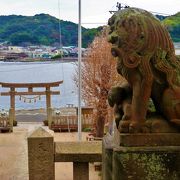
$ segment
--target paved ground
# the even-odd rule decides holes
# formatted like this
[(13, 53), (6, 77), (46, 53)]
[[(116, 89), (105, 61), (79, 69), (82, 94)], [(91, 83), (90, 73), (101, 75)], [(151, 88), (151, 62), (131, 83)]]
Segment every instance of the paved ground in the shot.
[[(22, 110), (16, 110), (16, 120), (19, 122), (41, 122), (45, 120), (46, 118), (47, 120), (47, 114), (45, 109), (34, 109), (26, 110), (20, 109)], [(68, 108), (64, 107), (66, 108), (61, 108), (56, 111), (60, 111), (62, 115), (66, 115), (70, 113), (72, 114), (76, 114), (76, 109), (74, 108)]]
[[(15, 127), (13, 133), (0, 133), (0, 180), (28, 180), (28, 169), (27, 148), (27, 138), (28, 134), (36, 128), (43, 125), (41, 124), (43, 123), (18, 123), (18, 127)], [(55, 170), (56, 180), (72, 180), (72, 163), (56, 163), (55, 165), (56, 169)], [(55, 133), (54, 136), (55, 141), (76, 141), (78, 136), (76, 132), (72, 133), (68, 133), (66, 132), (64, 133)], [(100, 178), (97, 171), (94, 171), (94, 167), (93, 164), (90, 164), (90, 180), (99, 180)], [(83, 133), (82, 136), (84, 141), (87, 134)]]

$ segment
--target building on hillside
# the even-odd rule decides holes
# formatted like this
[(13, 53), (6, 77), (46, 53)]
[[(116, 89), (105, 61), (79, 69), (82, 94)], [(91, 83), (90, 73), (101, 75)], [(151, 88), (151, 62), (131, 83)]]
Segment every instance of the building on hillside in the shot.
[(21, 53), (7, 52), (9, 51), (5, 52), (0, 52), (0, 59), (3, 60), (11, 60), (22, 59), (28, 57), (28, 55), (27, 54), (22, 52)]
[(25, 48), (20, 46), (8, 46), (8, 50), (11, 52), (16, 53), (23, 53), (25, 50)]

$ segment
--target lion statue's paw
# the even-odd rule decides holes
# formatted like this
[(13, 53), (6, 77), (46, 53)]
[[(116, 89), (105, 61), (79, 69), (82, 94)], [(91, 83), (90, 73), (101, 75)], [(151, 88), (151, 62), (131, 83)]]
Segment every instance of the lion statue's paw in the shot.
[(131, 122), (129, 125), (129, 133), (149, 133), (150, 131), (150, 130), (146, 123), (145, 124), (145, 120), (143, 123), (139, 122)]
[(131, 121), (129, 120), (121, 120), (119, 123), (119, 124), (118, 128), (119, 132), (124, 133), (129, 133), (129, 126)]

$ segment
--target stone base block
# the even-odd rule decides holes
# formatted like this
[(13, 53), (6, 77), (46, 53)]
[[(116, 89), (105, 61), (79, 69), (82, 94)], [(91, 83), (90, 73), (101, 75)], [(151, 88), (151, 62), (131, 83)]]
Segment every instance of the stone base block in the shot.
[(152, 147), (154, 148), (149, 147), (133, 148), (134, 147), (129, 148), (125, 147), (114, 148), (113, 151), (113, 156), (112, 160), (113, 168), (113, 175), (112, 179), (115, 180), (155, 180), (153, 179), (160, 180), (179, 180), (180, 178), (180, 147), (174, 147), (168, 146), (170, 147)]
[(180, 146), (141, 146), (131, 147), (119, 146), (116, 144), (114, 144), (110, 137), (106, 136), (103, 140), (103, 180), (155, 180), (153, 179), (160, 180), (180, 180)]

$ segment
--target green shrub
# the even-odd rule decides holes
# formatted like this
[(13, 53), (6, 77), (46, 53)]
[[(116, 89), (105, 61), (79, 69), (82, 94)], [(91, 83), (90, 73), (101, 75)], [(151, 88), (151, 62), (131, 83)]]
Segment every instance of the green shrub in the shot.
[(17, 126), (17, 121), (15, 119), (13, 122), (13, 126)]
[(61, 56), (63, 55), (59, 54), (54, 56), (50, 59), (58, 59), (63, 57)]
[(48, 126), (48, 120), (44, 120), (43, 122), (44, 126)]
[(91, 132), (92, 130), (92, 128), (88, 127), (85, 128), (84, 127), (82, 131), (85, 132)]

